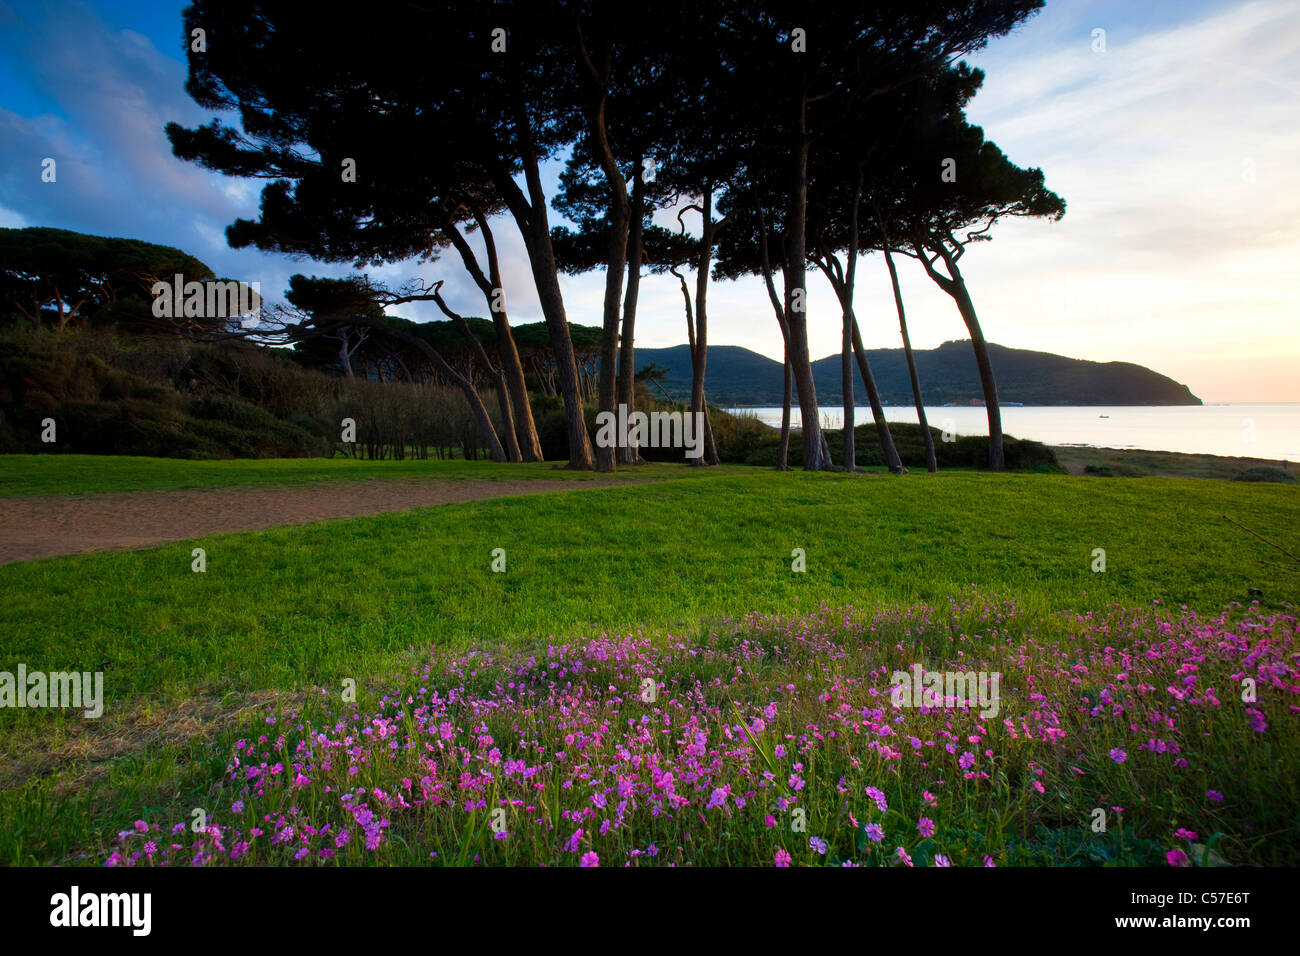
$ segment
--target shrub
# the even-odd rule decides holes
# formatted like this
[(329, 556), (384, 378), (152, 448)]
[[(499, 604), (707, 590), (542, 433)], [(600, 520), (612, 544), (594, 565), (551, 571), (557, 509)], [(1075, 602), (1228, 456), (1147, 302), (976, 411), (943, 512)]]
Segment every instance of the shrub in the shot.
[(1121, 463), (1110, 463), (1099, 465), (1087, 465), (1084, 469), (1085, 474), (1100, 477), (1141, 477), (1148, 474), (1144, 469)]
[(1234, 480), (1252, 482), (1288, 483), (1295, 483), (1297, 479), (1294, 473), (1288, 470), (1274, 466), (1256, 466), (1245, 470), (1236, 476)]
[[(986, 468), (988, 442), (985, 436), (961, 436), (950, 442), (944, 442), (939, 429), (931, 428), (937, 465), (941, 468)], [(1060, 472), (1064, 471), (1050, 447), (1035, 441), (1004, 437), (1004, 454), (1007, 471)], [(918, 424), (899, 422), (890, 424), (890, 433), (903, 465), (910, 470), (924, 470), (926, 466), (923, 432)], [(854, 428), (857, 463), (859, 467), (884, 467), (885, 461), (875, 423), (870, 421)], [(759, 445), (742, 460), (746, 464), (775, 467), (779, 443), (779, 431), (772, 427), (760, 440)], [(824, 430), (832, 459), (837, 465), (843, 463), (843, 437), (841, 429)], [(801, 433), (792, 427), (787, 461), (790, 468), (803, 467)], [(794, 422), (798, 420), (797, 408), (794, 413)]]

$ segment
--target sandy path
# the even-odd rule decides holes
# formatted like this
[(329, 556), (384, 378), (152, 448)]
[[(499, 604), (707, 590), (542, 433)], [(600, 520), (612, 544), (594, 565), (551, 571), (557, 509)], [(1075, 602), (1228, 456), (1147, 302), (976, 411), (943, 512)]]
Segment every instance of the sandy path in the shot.
[(0, 497), (0, 564), (91, 551), (133, 549), (225, 532), (244, 531), (452, 503), (532, 493), (570, 491), (635, 483), (622, 479), (558, 480), (464, 480), (444, 481), (376, 479), (361, 481), (331, 481), (308, 486), (237, 487), (183, 491), (153, 491), (85, 496)]

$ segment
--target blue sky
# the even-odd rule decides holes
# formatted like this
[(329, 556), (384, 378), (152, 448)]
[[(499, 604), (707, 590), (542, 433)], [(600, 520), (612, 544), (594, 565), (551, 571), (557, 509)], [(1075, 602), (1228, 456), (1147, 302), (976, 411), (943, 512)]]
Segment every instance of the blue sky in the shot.
[[(1049, 185), (1067, 199), (1068, 213), (1061, 223), (1009, 222), (996, 226), (994, 242), (973, 249), (962, 263), (989, 340), (1090, 359), (1138, 361), (1184, 382), (1207, 401), (1300, 401), (1300, 190), (1300, 5), (1293, 0), (1120, 2), (1050, 0), (1045, 11), (971, 59), (988, 75), (968, 114), (1017, 164), (1043, 167)], [(210, 118), (186, 97), (180, 2), (0, 2), (0, 226), (40, 225), (139, 238), (182, 248), (209, 263), (220, 274), (256, 282), (274, 298), (294, 272), (341, 276), (347, 268), (226, 247), (223, 230), (236, 216), (255, 217), (260, 183), (227, 179), (172, 158), (162, 127), (170, 120), (194, 126)], [(779, 359), (781, 339), (760, 283), (715, 284), (710, 297), (710, 341), (745, 346)], [(952, 303), (910, 262), (902, 275), (914, 345), (927, 348), (966, 334)], [(686, 340), (680, 294), (671, 276), (643, 280), (637, 345), (662, 347)], [(862, 263), (856, 309), (869, 347), (898, 347), (898, 331), (883, 263), (871, 256)], [(512, 321), (541, 319), (521, 243), (510, 222), (498, 224)], [(454, 305), (473, 315), (483, 304), (455, 259), (372, 271), (379, 279), (443, 278)], [(810, 290), (810, 340), (816, 357), (839, 349), (838, 310), (829, 289), (813, 278)], [(599, 324), (604, 278), (597, 274), (562, 280), (570, 321)], [(58, 182), (41, 183), (40, 162), (47, 155), (58, 160)], [(420, 320), (435, 318), (432, 308), (408, 307), (401, 313)], [(1094, 49), (1097, 29), (1105, 30), (1105, 52)]]

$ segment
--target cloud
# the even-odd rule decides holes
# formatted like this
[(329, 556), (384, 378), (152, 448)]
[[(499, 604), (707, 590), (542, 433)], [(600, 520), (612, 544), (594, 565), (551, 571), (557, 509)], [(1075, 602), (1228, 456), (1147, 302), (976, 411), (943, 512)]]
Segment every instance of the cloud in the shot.
[[(1294, 172), (1300, 159), (1300, 16), (1292, 3), (1268, 0), (1222, 8), (1187, 21), (1137, 32), (1111, 20), (1106, 53), (1092, 52), (1090, 30), (1049, 10), (1025, 27), (1012, 50), (994, 45), (976, 60), (989, 74), (969, 113), (1016, 163), (1043, 167), (1049, 184), (1067, 199), (1068, 212), (1060, 224), (1008, 223), (998, 225), (996, 241), (963, 259), (991, 340), (1092, 358), (1136, 360), (1189, 383), (1196, 393), (1222, 399), (1300, 398), (1294, 387), (1278, 391), (1281, 368), (1300, 361), (1300, 337), (1295, 336), (1295, 259), (1300, 250), (1300, 195), (1294, 190)], [(1215, 376), (1203, 356), (1248, 342), (1261, 367), (1259, 387), (1238, 375)], [(1052, 289), (1050, 296), (1090, 300), (1086, 314), (1049, 315), (1025, 302), (1027, 286)], [(934, 340), (937, 320), (927, 305), (917, 312), (921, 339)]]
[[(288, 258), (266, 256), (254, 250), (231, 250), (225, 243), (224, 228), (237, 217), (257, 215), (258, 184), (218, 176), (173, 156), (163, 128), (169, 120), (195, 126), (208, 118), (184, 93), (185, 66), (161, 53), (146, 36), (132, 30), (116, 30), (85, 3), (68, 3), (9, 11), (10, 42), (22, 58), (22, 70), (57, 110), (27, 116), (0, 108), (0, 191), (5, 197), (7, 223), (50, 226), (98, 234), (127, 236), (179, 247), (205, 260), (217, 273), (252, 281), (263, 275), (263, 288), (280, 292), (293, 268)], [(48, 156), (56, 161), (56, 182), (41, 182), (41, 161)]]

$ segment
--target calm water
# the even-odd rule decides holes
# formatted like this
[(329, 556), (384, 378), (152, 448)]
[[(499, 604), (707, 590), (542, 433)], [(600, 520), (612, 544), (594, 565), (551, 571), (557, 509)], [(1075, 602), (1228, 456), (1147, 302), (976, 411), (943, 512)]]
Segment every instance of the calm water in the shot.
[[(1132, 448), (1243, 457), (1300, 461), (1300, 403), (1284, 404), (1209, 404), (1202, 406), (1147, 407), (1122, 406), (1114, 407), (1002, 407), (1003, 433), (1056, 445), (1084, 445), (1117, 448)], [(932, 427), (951, 430), (960, 435), (987, 435), (987, 419), (984, 407), (926, 407), (927, 420)], [(766, 424), (780, 426), (781, 407), (734, 409), (755, 415)], [(917, 423), (914, 406), (886, 406), (887, 420)], [(821, 408), (822, 423), (833, 428), (842, 427), (842, 408)], [(854, 415), (857, 425), (871, 421), (870, 407), (859, 407)], [(800, 424), (797, 404), (792, 409), (792, 426)]]

